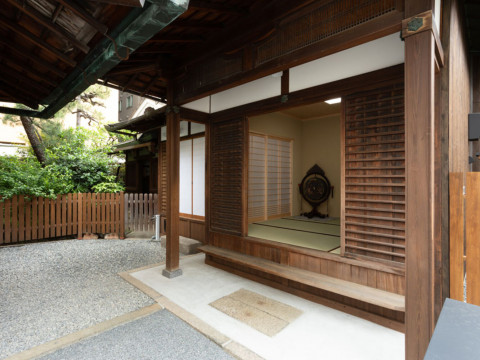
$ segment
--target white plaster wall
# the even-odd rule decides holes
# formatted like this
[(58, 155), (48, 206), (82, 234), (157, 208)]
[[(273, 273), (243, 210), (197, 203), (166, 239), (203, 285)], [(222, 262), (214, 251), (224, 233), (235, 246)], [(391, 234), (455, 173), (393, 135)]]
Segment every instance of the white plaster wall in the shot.
[(206, 113), (210, 113), (210, 96), (207, 96), (207, 97), (199, 99), (189, 103), (182, 105), (182, 107), (189, 109), (198, 111)]
[(212, 113), (231, 108), (242, 105), (261, 100), (280, 95), (281, 93), (281, 73), (275, 74), (247, 83), (219, 93), (215, 94), (211, 96), (211, 111)]
[(384, 68), (403, 63), (404, 61), (404, 44), (401, 40), (399, 34), (396, 33), (334, 54), (333, 54), (290, 69), (289, 86), (291, 92), (324, 84)]

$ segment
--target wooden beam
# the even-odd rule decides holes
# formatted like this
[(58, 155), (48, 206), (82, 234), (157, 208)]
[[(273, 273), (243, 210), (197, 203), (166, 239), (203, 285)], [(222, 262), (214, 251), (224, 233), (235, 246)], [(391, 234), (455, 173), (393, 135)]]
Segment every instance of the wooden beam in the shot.
[(7, 0), (10, 4), (14, 6), (21, 11), (29, 16), (36, 21), (41, 24), (60, 37), (70, 42), (74, 46), (86, 54), (89, 52), (90, 48), (85, 44), (77, 39), (68, 32), (62, 27), (56, 24), (50, 19), (31, 6), (27, 3), (16, 0)]
[(129, 88), (130, 85), (136, 80), (139, 75), (139, 73), (135, 73), (135, 75), (134, 73), (123, 87), (122, 91), (124, 91)]
[(51, 21), (54, 23), (57, 21), (58, 17), (63, 9), (63, 5), (58, 3), (52, 15)]
[(0, 73), (5, 81), (12, 83), (17, 83), (22, 85), (22, 87), (26, 87), (35, 91), (37, 97), (42, 94), (45, 96), (49, 94), (51, 90), (43, 86), (38, 82), (36, 82), (32, 79), (9, 67), (4, 66), (0, 66)]
[(2, 24), (9, 28), (15, 32), (46, 51), (50, 53), (65, 63), (73, 67), (77, 64), (76, 62), (43, 40), (19, 25), (12, 21), (2, 14), (0, 14), (0, 24)]
[(406, 360), (423, 359), (434, 329), (434, 240), (435, 233), (434, 229), (435, 159), (434, 149), (435, 143), (435, 95), (435, 40), (432, 32), (424, 31), (405, 38), (405, 71), (406, 173), (406, 242)]
[(147, 93), (150, 89), (155, 83), (159, 78), (157, 75), (154, 75), (147, 85), (146, 85), (141, 94), (142, 96)]
[(193, 122), (207, 124), (209, 121), (210, 114), (182, 107), (179, 107), (179, 114), (181, 119), (184, 120), (192, 121)]
[(28, 79), (30, 79), (29, 83), (35, 81), (31, 78), (38, 78), (43, 82), (55, 88), (59, 85), (59, 82), (53, 80), (52, 77), (47, 76), (44, 74), (37, 71), (32, 70), (31, 66), (27, 63), (23, 61), (8, 59), (3, 60), (8, 64), (6, 68), (11, 69), (15, 73), (19, 72), (12, 67), (12, 65), (21, 67), (22, 71), (27, 74)]
[(85, 21), (91, 26), (102, 34), (106, 34), (108, 30), (108, 27), (100, 22), (89, 13), (82, 7), (76, 3), (71, 0), (56, 0), (56, 1), (72, 11), (75, 14), (81, 18)]
[(167, 168), (167, 218), (166, 262), (166, 266), (162, 274), (167, 277), (171, 278), (182, 274), (179, 264), (179, 187), (180, 135), (180, 116), (174, 112), (173, 101), (174, 95), (171, 81), (168, 88), (167, 97), (168, 110), (166, 114), (167, 134), (166, 148)]
[(115, 77), (115, 76), (131, 74), (135, 73), (139, 73), (157, 70), (158, 68), (158, 64), (152, 63), (154, 64), (150, 64), (143, 66), (130, 66), (123, 68), (123, 67), (119, 69), (117, 66), (116, 71), (109, 72), (107, 75), (110, 77)]
[(95, 2), (106, 3), (117, 5), (132, 7), (143, 7), (145, 2), (145, 0), (91, 0)]
[[(52, 65), (52, 64), (41, 59), (37, 56), (29, 56), (27, 61), (34, 63), (63, 78), (67, 75), (66, 73), (57, 66)], [(25, 53), (20, 50), (17, 45), (13, 41), (4, 38), (0, 38), (0, 45), (8, 48), (11, 52), (16, 54), (17, 56), (21, 58), (25, 57)]]
[(0, 79), (0, 84), (4, 83), (4, 86), (2, 86), (2, 91), (6, 94), (12, 99), (16, 102), (26, 105), (31, 108), (33, 109), (37, 109), (38, 107), (38, 103), (32, 100), (32, 98), (28, 95), (24, 93), (22, 89), (18, 86), (13, 85), (6, 82), (5, 83), (3, 79)]
[(206, 40), (205, 39), (199, 36), (183, 35), (164, 35), (162, 34), (157, 37), (151, 39), (146, 42), (149, 43), (201, 43)]
[(209, 1), (199, 0), (191, 0), (189, 4), (189, 9), (205, 10), (206, 11), (215, 13), (219, 13), (237, 15), (244, 15), (249, 12), (244, 8), (237, 7), (229, 5), (222, 3), (214, 3)]
[(181, 21), (177, 21), (173, 22), (170, 26), (176, 28), (182, 28), (200, 30), (218, 30), (224, 28), (224, 25), (220, 23), (216, 23), (201, 21), (187, 20), (183, 20)]

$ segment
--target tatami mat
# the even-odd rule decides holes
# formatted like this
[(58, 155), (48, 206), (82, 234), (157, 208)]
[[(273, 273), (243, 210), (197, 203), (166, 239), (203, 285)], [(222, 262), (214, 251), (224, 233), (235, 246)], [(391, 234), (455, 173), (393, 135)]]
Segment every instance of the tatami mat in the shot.
[(340, 225), (340, 219), (338, 218), (330, 218), (332, 217), (324, 218), (319, 218), (317, 217), (309, 218), (305, 216), (298, 215), (296, 216), (285, 217), (284, 219), (289, 219), (308, 222), (313, 222), (329, 224), (336, 225)]
[(248, 233), (249, 236), (297, 246), (309, 248), (324, 251), (330, 251), (340, 246), (340, 239), (338, 235), (328, 235), (310, 232), (300, 231), (283, 228), (280, 228), (255, 224), (249, 224)]
[(336, 225), (325, 223), (293, 220), (295, 219), (279, 218), (281, 219), (276, 219), (259, 222), (254, 223), (256, 224), (266, 226), (282, 228), (301, 231), (310, 232), (321, 234), (340, 236), (340, 227)]

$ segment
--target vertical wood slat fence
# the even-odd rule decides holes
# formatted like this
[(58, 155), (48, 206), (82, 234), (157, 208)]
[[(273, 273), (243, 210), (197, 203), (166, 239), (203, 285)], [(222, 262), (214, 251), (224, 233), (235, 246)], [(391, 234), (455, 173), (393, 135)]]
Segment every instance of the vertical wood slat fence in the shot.
[(125, 195), (125, 210), (126, 228), (130, 231), (155, 232), (155, 222), (153, 219), (154, 215), (159, 214), (158, 209), (158, 193), (152, 193), (146, 194), (138, 193), (129, 193)]
[(86, 233), (115, 233), (123, 238), (125, 230), (125, 199), (123, 193), (111, 194), (96, 194), (89, 193), (85, 194), (72, 194), (58, 195), (56, 199), (37, 197), (29, 200), (22, 195), (13, 197), (0, 203), (0, 245), (20, 243), (24, 242), (75, 235), (80, 238)]
[(466, 302), (480, 306), (480, 173), (474, 172), (465, 174), (463, 173), (450, 173), (449, 179), (450, 201), (450, 297), (460, 301), (464, 301), (464, 290), (466, 285)]

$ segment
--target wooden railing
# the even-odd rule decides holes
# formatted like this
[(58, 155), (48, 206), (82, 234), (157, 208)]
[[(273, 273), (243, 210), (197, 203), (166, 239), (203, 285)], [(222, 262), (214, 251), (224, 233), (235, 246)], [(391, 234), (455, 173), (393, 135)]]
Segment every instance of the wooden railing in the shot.
[(38, 197), (29, 199), (21, 195), (0, 202), (0, 244), (10, 244), (75, 235), (80, 238), (86, 233), (115, 233), (121, 237), (124, 237), (125, 211), (125, 199), (123, 193), (111, 194), (88, 194), (72, 194), (58, 195), (56, 199)]
[[(480, 173), (450, 173), (449, 181), (450, 183), (450, 297), (457, 300), (466, 302), (480, 306)], [(466, 288), (466, 299), (464, 297)]]
[(153, 219), (154, 215), (158, 214), (158, 194), (154, 193), (147, 194), (135, 193), (125, 194), (125, 202), (126, 206), (125, 209), (126, 229), (130, 231), (153, 232), (155, 231), (155, 222)]

